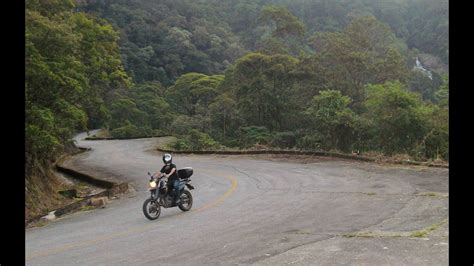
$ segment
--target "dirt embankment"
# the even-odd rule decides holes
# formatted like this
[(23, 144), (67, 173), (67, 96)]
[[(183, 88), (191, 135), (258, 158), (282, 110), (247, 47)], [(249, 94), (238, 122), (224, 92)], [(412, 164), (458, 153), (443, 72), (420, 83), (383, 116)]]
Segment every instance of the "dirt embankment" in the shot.
[[(86, 150), (79, 148), (70, 148), (55, 162), (52, 162), (48, 164), (38, 164), (32, 163), (26, 166), (27, 169), (25, 177), (25, 222), (37, 217), (43, 216), (54, 210), (75, 202), (81, 194), (87, 194), (92, 189), (88, 184), (76, 182), (71, 182), (55, 170), (55, 164), (69, 156), (83, 152)], [(70, 190), (75, 190), (76, 194), (75, 196), (59, 193), (62, 191), (67, 191)]]
[(28, 220), (37, 216), (58, 208), (66, 204), (73, 202), (73, 200), (58, 193), (58, 191), (72, 189), (73, 186), (62, 181), (55, 173), (52, 166), (37, 166), (31, 175), (25, 178), (25, 219)]

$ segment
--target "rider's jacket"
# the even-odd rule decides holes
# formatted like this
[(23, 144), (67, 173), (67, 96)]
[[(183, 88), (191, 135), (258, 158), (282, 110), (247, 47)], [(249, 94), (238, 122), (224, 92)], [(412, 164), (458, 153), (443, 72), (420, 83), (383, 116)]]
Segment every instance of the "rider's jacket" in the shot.
[(168, 178), (168, 181), (173, 181), (177, 179), (178, 179), (177, 170), (177, 168), (175, 164), (171, 163), (170, 165), (164, 165), (160, 171), (162, 173), (169, 174), (173, 168), (175, 168), (175, 172)]

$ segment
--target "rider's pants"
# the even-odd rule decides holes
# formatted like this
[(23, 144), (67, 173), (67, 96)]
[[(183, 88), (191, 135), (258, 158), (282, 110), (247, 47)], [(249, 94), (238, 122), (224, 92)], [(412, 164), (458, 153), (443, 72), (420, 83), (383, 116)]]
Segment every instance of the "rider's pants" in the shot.
[(175, 199), (178, 199), (180, 195), (179, 180), (177, 180), (177, 179), (173, 181), (173, 187), (175, 191)]

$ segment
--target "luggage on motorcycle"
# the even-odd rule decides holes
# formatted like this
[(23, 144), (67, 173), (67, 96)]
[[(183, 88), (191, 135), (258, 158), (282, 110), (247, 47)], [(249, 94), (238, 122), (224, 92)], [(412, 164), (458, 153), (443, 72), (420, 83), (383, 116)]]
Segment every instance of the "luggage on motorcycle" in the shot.
[(178, 175), (179, 178), (181, 179), (185, 179), (190, 178), (193, 173), (193, 169), (190, 167), (186, 167), (177, 171)]

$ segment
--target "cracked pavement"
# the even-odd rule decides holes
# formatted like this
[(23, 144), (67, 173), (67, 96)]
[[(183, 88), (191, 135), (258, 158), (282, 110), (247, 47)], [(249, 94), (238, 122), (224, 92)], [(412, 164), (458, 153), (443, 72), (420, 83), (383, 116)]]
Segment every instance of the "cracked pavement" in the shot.
[[(147, 220), (142, 213), (142, 203), (149, 196), (146, 190), (148, 179), (146, 174), (161, 168), (161, 155), (153, 149), (162, 139), (151, 139), (90, 141), (78, 140), (80, 146), (91, 147), (92, 151), (81, 154), (66, 162), (69, 166), (110, 179), (130, 182), (136, 191), (111, 201), (106, 208), (72, 214), (39, 228), (26, 229), (26, 265), (62, 265), (66, 264), (139, 265), (210, 265), (250, 264), (261, 265), (343, 265), (448, 265), (448, 169), (395, 165), (381, 165), (373, 163), (316, 157), (303, 163), (277, 156), (195, 155), (174, 155), (174, 162), (180, 168), (190, 166), (195, 169), (192, 178), (194, 203), (191, 212), (183, 213), (178, 208), (163, 209), (160, 218), (154, 221)], [(360, 236), (348, 237), (358, 232), (366, 233), (366, 237)], [(411, 236), (418, 231), (426, 232), (419, 237)], [(76, 137), (82, 140), (83, 134)]]

